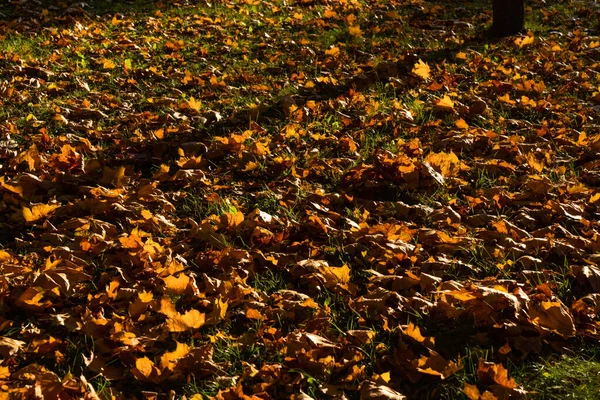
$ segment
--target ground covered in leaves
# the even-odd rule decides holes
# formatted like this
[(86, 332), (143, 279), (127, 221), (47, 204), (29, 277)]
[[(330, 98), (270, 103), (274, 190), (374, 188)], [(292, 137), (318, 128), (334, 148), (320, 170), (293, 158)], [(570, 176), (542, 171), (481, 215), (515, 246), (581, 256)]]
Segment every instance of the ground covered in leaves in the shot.
[(94, 2), (11, 0), (0, 8), (0, 398), (215, 399), (448, 399), (566, 398), (595, 398), (598, 389), (600, 320), (600, 158), (599, 15), (594, 2), (527, 1), (527, 35), (494, 41), (483, 36), (492, 16), (488, 2), (407, 0), (173, 1)]

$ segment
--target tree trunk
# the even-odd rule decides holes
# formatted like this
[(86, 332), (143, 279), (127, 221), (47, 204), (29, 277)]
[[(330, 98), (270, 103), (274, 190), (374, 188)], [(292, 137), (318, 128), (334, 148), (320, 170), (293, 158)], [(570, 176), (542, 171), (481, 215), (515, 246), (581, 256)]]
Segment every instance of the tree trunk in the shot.
[(489, 33), (493, 36), (503, 37), (516, 34), (523, 30), (524, 26), (524, 0), (493, 0), (493, 23)]

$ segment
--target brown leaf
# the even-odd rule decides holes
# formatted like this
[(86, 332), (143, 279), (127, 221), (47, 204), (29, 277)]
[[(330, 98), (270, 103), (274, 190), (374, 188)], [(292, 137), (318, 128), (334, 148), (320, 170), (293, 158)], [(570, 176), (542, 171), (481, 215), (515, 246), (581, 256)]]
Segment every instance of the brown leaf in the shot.
[(568, 309), (558, 300), (556, 301), (543, 301), (539, 303), (530, 302), (527, 307), (527, 311), (529, 315), (531, 323), (544, 333), (552, 332), (560, 335), (565, 338), (573, 337), (575, 335), (576, 331), (573, 319)]
[(381, 385), (371, 381), (366, 381), (361, 385), (360, 394), (360, 400), (407, 400), (407, 397), (400, 393), (394, 390), (387, 386)]
[(481, 358), (478, 365), (477, 374), (478, 378), (482, 383), (487, 384), (494, 384), (494, 383), (506, 388), (517, 388), (518, 386), (514, 379), (508, 377), (508, 370), (501, 364), (495, 364), (490, 362), (486, 362)]
[(447, 360), (437, 353), (431, 350), (429, 357), (423, 355), (417, 360), (413, 362), (419, 372), (440, 377), (441, 379), (445, 379), (462, 369), (462, 363), (458, 364), (452, 361)]
[(6, 359), (16, 354), (26, 343), (18, 340), (6, 337), (0, 337), (0, 357)]

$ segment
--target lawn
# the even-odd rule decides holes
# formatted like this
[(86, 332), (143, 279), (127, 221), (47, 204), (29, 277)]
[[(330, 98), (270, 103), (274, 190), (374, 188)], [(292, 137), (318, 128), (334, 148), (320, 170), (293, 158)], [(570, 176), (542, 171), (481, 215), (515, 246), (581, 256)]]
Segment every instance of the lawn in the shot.
[(522, 35), (501, 39), (485, 37), (491, 21), (491, 1), (356, 0), (92, 1), (15, 0), (0, 3), (0, 399), (463, 399), (596, 399), (600, 390), (600, 9), (592, 1), (526, 1), (526, 31)]

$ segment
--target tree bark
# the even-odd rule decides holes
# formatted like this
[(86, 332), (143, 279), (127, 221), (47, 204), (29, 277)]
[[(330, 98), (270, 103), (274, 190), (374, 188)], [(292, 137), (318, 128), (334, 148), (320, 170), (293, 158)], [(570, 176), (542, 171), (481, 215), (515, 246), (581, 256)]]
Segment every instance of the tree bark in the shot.
[(522, 31), (524, 27), (524, 0), (493, 0), (493, 23), (490, 29), (490, 34), (493, 36), (502, 37), (514, 35)]

